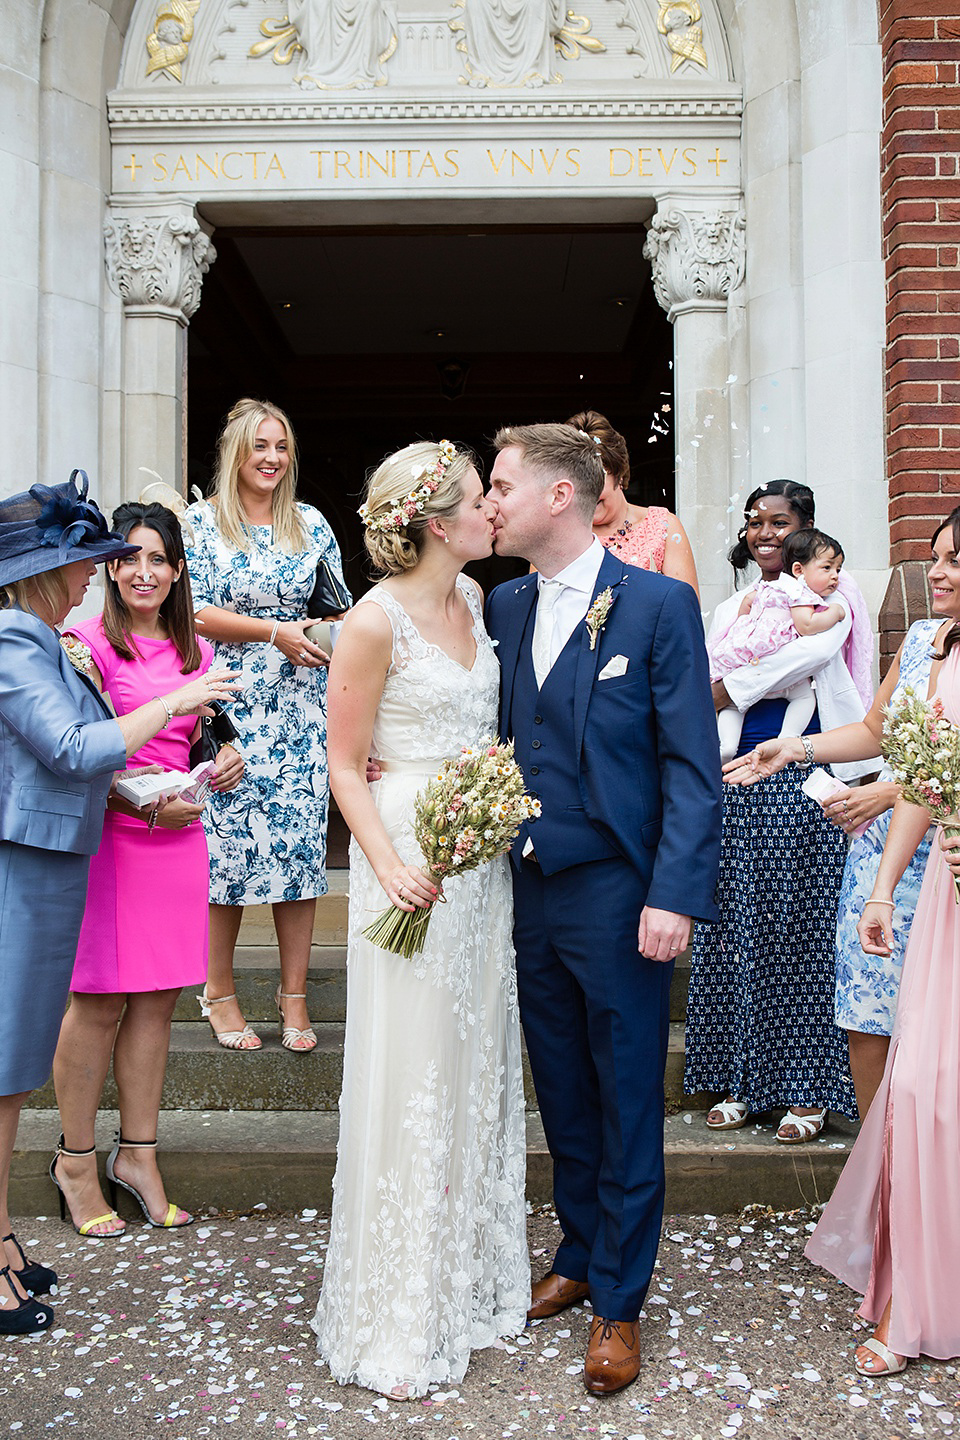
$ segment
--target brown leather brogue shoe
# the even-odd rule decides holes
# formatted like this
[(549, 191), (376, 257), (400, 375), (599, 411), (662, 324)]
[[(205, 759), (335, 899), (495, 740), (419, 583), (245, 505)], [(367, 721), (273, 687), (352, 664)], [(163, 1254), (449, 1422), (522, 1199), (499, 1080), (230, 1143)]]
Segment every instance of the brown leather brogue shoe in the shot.
[(592, 1321), (583, 1374), (586, 1389), (592, 1393), (603, 1394), (619, 1391), (635, 1380), (641, 1367), (638, 1322), (610, 1321), (597, 1317)]
[(527, 1313), (527, 1320), (544, 1319), (557, 1315), (570, 1306), (589, 1298), (589, 1285), (585, 1282), (571, 1281), (554, 1272), (551, 1272), (532, 1286), (531, 1303)]

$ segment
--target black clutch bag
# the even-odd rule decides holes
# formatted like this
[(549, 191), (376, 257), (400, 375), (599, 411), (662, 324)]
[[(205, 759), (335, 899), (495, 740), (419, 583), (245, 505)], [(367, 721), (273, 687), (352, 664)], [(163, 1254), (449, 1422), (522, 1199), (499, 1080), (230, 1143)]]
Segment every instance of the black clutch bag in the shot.
[(212, 717), (200, 716), (200, 735), (190, 748), (189, 760), (191, 769), (203, 762), (215, 762), (220, 748), (225, 744), (232, 743), (237, 737), (237, 731), (227, 711), (216, 701), (210, 701), (209, 705), (215, 712)]
[(306, 605), (306, 614), (308, 618), (315, 619), (341, 614), (350, 609), (353, 603), (351, 594), (334, 573), (326, 560), (321, 559), (317, 565), (315, 585)]

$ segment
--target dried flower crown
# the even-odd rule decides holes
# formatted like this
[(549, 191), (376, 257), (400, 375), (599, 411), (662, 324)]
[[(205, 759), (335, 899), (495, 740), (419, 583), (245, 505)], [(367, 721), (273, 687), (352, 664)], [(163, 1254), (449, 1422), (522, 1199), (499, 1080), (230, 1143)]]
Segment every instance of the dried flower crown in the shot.
[(410, 472), (415, 486), (398, 504), (384, 513), (374, 514), (368, 504), (362, 504), (357, 512), (368, 531), (383, 533), (402, 531), (410, 521), (423, 511), (426, 504), (439, 487), (449, 465), (457, 455), (453, 443), (443, 439), (438, 445), (439, 455), (431, 468), (421, 463), (413, 464)]

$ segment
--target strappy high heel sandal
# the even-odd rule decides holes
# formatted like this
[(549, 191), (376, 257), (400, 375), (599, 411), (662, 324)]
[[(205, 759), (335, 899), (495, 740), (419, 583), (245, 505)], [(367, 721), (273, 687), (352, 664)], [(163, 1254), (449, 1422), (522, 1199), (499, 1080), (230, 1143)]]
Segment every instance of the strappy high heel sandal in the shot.
[[(77, 1234), (85, 1238), (113, 1238), (122, 1234), (125, 1228), (124, 1223), (114, 1210), (94, 1217), (79, 1226), (74, 1222), (70, 1213), (69, 1220)], [(56, 1174), (56, 1165), (60, 1156), (83, 1157), (94, 1154), (96, 1147), (92, 1146), (82, 1151), (72, 1150), (65, 1146), (63, 1133), (60, 1134), (55, 1154), (49, 1166), (49, 1176), (58, 1192), (61, 1222), (68, 1221), (68, 1210), (65, 1194)], [(96, 1233), (94, 1227), (111, 1223), (117, 1222), (114, 1228)]]
[(211, 1007), (236, 999), (236, 994), (212, 998), (208, 997), (205, 985), (202, 992), (198, 998), (202, 1016), (208, 1019), (215, 1038), (221, 1047), (233, 1050), (259, 1050), (263, 1044), (250, 1025), (245, 1023), (242, 1030), (217, 1032), (212, 1022)]
[(306, 994), (294, 994), (282, 992), (281, 985), (278, 986), (275, 998), (280, 1017), (281, 1043), (283, 1047), (295, 1053), (307, 1053), (317, 1046), (317, 1037), (312, 1027), (301, 1029), (286, 1024), (283, 1009), (280, 1003), (282, 999), (307, 999)]
[(55, 1316), (52, 1308), (34, 1299), (20, 1299), (14, 1290), (12, 1274), (9, 1264), (0, 1268), (0, 1277), (5, 1278), (18, 1302), (16, 1308), (10, 1309), (5, 1297), (0, 1297), (0, 1334), (26, 1334), (49, 1328)]
[(115, 1174), (115, 1163), (121, 1148), (147, 1149), (157, 1150), (157, 1139), (147, 1142), (131, 1141), (123, 1138), (119, 1130), (116, 1134), (114, 1147), (107, 1159), (106, 1170), (110, 1191), (111, 1204), (116, 1204), (116, 1192), (118, 1186), (128, 1192), (138, 1203), (147, 1222), (154, 1228), (181, 1228), (194, 1223), (194, 1217), (170, 1201), (163, 1218), (159, 1221), (153, 1218), (143, 1197), (135, 1187)]
[(21, 1268), (12, 1272), (24, 1289), (34, 1295), (48, 1294), (58, 1283), (57, 1273), (50, 1268), (35, 1262), (29, 1263), (14, 1233), (12, 1232), (0, 1239), (0, 1244), (11, 1243), (17, 1250), (21, 1263)]

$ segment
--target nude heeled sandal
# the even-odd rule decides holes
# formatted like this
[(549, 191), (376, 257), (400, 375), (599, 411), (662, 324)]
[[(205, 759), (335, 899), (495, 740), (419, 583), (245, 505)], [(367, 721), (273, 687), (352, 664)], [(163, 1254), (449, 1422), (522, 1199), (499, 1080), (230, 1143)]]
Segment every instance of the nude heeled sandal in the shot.
[(205, 985), (202, 992), (197, 998), (202, 1016), (208, 1020), (217, 1043), (223, 1047), (232, 1050), (259, 1050), (263, 1044), (248, 1023), (241, 1030), (217, 1032), (212, 1022), (210, 1007), (236, 999), (236, 994), (213, 998), (208, 997)]
[(295, 1027), (286, 1025), (283, 1009), (280, 1003), (282, 999), (307, 999), (306, 994), (293, 994), (283, 992), (279, 984), (275, 997), (280, 1019), (281, 1041), (282, 1046), (295, 1053), (307, 1053), (315, 1048), (318, 1042), (315, 1032), (311, 1026), (302, 1030)]

